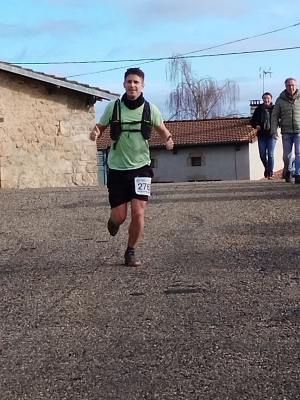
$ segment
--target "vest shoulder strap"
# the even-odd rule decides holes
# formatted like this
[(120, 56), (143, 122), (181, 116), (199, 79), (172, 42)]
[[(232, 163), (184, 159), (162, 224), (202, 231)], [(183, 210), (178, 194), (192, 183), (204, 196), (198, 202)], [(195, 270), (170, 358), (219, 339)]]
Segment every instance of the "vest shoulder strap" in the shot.
[(120, 99), (117, 99), (115, 102), (111, 119), (111, 121), (116, 122), (121, 120), (121, 110)]
[[(120, 99), (117, 99), (115, 102), (111, 119), (112, 122), (117, 122), (121, 121), (121, 103)], [(151, 115), (150, 104), (149, 102), (145, 100), (144, 105), (142, 117), (142, 121), (149, 122), (147, 123), (151, 123)]]
[(115, 102), (110, 123), (110, 133), (111, 139), (115, 140), (114, 147), (115, 149), (116, 144), (119, 139), (122, 132), (122, 125), (141, 124), (141, 129), (131, 129), (131, 132), (141, 132), (141, 133), (145, 140), (147, 140), (150, 138), (152, 129), (151, 122), (151, 116), (150, 103), (145, 100), (143, 110), (142, 117), (141, 121), (135, 121), (124, 123), (121, 122), (121, 102), (118, 98)]
[(143, 113), (142, 118), (142, 120), (146, 122), (151, 124), (151, 113), (150, 106), (149, 102), (145, 100), (144, 105)]

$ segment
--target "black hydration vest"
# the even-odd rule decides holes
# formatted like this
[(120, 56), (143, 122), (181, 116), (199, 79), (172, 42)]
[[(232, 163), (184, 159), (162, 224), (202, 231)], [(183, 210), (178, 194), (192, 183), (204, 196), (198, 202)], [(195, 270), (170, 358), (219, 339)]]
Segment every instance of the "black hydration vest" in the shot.
[(121, 107), (120, 103), (122, 102), (118, 98), (115, 102), (111, 120), (110, 121), (110, 135), (111, 139), (115, 141), (114, 148), (122, 133), (122, 125), (124, 126), (128, 125), (130, 126), (134, 125), (141, 124), (141, 129), (130, 129), (130, 132), (140, 132), (144, 138), (146, 140), (150, 139), (152, 130), (150, 105), (149, 102), (145, 101), (143, 110), (142, 119), (141, 121), (121, 122)]

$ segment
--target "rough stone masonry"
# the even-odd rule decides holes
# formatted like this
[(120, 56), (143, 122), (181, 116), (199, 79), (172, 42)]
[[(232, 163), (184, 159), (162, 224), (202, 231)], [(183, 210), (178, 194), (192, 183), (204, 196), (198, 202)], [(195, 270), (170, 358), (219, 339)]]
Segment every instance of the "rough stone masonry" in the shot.
[(85, 95), (75, 91), (62, 88), (52, 88), (44, 82), (40, 82), (27, 77), (23, 77), (1, 70), (0, 78), (0, 188), (29, 188), (83, 186), (94, 186), (98, 184), (97, 173), (97, 161), (95, 144), (89, 140), (89, 133), (94, 123), (95, 115), (94, 107), (87, 104)]

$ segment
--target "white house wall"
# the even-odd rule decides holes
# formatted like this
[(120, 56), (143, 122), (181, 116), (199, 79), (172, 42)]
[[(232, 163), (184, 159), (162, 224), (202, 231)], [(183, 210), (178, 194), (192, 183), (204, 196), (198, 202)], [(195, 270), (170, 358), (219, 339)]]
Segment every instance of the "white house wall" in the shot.
[[(250, 144), (249, 147), (250, 172), (250, 180), (258, 180), (264, 178), (264, 167), (261, 161), (259, 156), (258, 141)], [(281, 134), (277, 141), (274, 152), (274, 172), (278, 171), (283, 168), (283, 162), (282, 158), (283, 152)]]
[[(184, 182), (194, 180), (226, 180), (249, 179), (249, 165), (248, 144), (241, 144), (237, 145), (217, 145), (193, 147), (187, 147), (177, 148), (177, 154), (173, 154), (173, 152), (162, 149), (151, 149), (151, 157), (154, 162), (154, 181), (161, 182)], [(202, 166), (191, 166), (191, 157), (201, 157), (202, 162)]]
[(249, 152), (248, 147), (249, 149), (249, 144), (247, 143), (241, 143), (243, 144), (238, 144), (234, 146), (236, 150), (235, 153), (236, 170), (237, 172), (236, 176), (236, 180), (249, 180), (250, 178), (250, 167)]
[(249, 145), (249, 150), (250, 170), (250, 180), (258, 180), (263, 178), (264, 176), (264, 168), (261, 162), (259, 155), (258, 145), (258, 141), (254, 142)]
[(282, 138), (280, 134), (276, 144), (274, 154), (274, 171), (277, 171), (283, 168), (283, 151)]

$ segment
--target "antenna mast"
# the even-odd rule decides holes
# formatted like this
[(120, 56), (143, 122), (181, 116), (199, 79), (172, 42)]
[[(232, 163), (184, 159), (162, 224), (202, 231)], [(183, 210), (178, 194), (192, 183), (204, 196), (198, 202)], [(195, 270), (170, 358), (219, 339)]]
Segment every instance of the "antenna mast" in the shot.
[(271, 72), (271, 67), (266, 68), (262, 67), (260, 67), (259, 72), (260, 70), (260, 74), (259, 75), (261, 79), (262, 77), (263, 85), (263, 93), (265, 92), (264, 85), (265, 76), (268, 74), (269, 74), (271, 78), (272, 70)]

